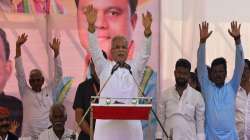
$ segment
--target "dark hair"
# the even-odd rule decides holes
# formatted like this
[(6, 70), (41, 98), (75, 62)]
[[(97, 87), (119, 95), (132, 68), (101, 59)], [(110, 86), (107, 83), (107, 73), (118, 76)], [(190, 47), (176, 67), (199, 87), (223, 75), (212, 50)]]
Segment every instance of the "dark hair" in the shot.
[(221, 63), (224, 67), (226, 72), (227, 70), (227, 66), (225, 58), (221, 57), (217, 58), (212, 61), (211, 67), (211, 71), (212, 70), (214, 66), (221, 65)]
[(198, 78), (195, 72), (190, 72), (190, 79), (193, 81), (198, 81)]
[(190, 72), (191, 68), (191, 63), (186, 59), (182, 58), (180, 59), (176, 62), (175, 69), (178, 67), (182, 67), (187, 68)]
[(0, 28), (0, 36), (2, 39), (4, 47), (5, 57), (6, 60), (9, 60), (10, 53), (10, 49), (9, 42), (7, 40), (6, 34), (4, 30)]
[(245, 65), (248, 65), (249, 70), (250, 68), (250, 63), (249, 59), (245, 59)]
[[(136, 9), (138, 4), (138, 0), (128, 0), (129, 2), (130, 7), (131, 11), (132, 16), (134, 14), (135, 14)], [(76, 5), (78, 8), (79, 1), (80, 0), (75, 0)]]
[(197, 91), (201, 91), (200, 86), (200, 85), (197, 74), (194, 72), (190, 72), (190, 79), (191, 81), (196, 83), (197, 87), (196, 88)]

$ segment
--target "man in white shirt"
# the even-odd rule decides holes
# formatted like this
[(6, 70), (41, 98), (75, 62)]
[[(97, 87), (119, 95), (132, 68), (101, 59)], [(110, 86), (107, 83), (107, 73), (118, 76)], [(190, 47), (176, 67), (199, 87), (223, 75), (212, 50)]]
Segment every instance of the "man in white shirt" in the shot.
[[(160, 100), (158, 104), (158, 114), (159, 118), (165, 129), (168, 135), (172, 137), (175, 140), (205, 140), (204, 127), (204, 118), (205, 106), (204, 101), (200, 93), (188, 85), (188, 80), (190, 76), (191, 65), (189, 61), (185, 59), (180, 59), (176, 62), (174, 74), (176, 83), (175, 86), (168, 89), (161, 95)], [(157, 129), (156, 140), (167, 140), (167, 138), (164, 134), (161, 128), (158, 125)]]
[(60, 41), (54, 37), (53, 42), (49, 43), (50, 48), (54, 51), (54, 59), (55, 69), (53, 81), (49, 81), (48, 86), (42, 88), (44, 81), (44, 77), (42, 73), (39, 69), (35, 69), (31, 70), (29, 77), (29, 82), (30, 86), (27, 84), (21, 56), (21, 47), (27, 40), (27, 34), (22, 34), (18, 39), (16, 43), (16, 54), (15, 59), (16, 75), (18, 82), (19, 91), (23, 102), (24, 113), (23, 120), (23, 129), (22, 136), (26, 137), (31, 136), (32, 140), (37, 138), (39, 134), (50, 126), (49, 117), (49, 110), (53, 103), (52, 90), (56, 87), (58, 83), (62, 78), (62, 74), (61, 63), (59, 55), (59, 51)]
[(39, 136), (38, 140), (76, 140), (77, 138), (76, 134), (71, 130), (65, 128), (65, 123), (67, 119), (67, 113), (65, 108), (63, 104), (54, 104), (51, 108), (49, 117), (52, 124), (52, 128), (50, 128), (42, 132)]
[[(91, 4), (85, 9), (86, 18), (88, 22), (88, 28), (89, 46), (88, 50), (92, 57), (93, 61), (95, 65), (97, 75), (100, 79), (100, 90), (104, 85), (105, 81), (107, 81), (113, 68), (118, 62), (122, 63), (122, 67), (117, 67), (112, 76), (106, 85), (103, 89), (100, 95), (101, 97), (122, 98), (133, 98), (138, 96), (138, 88), (135, 82), (140, 83), (143, 73), (143, 71), (150, 56), (151, 48), (151, 33), (152, 16), (148, 11), (146, 15), (143, 14), (143, 21), (145, 40), (145, 46), (142, 47), (143, 49), (139, 55), (137, 55), (135, 59), (131, 60), (127, 60), (128, 54), (128, 43), (127, 39), (123, 36), (116, 36), (112, 38), (111, 47), (111, 55), (113, 61), (107, 60), (104, 57), (101, 50), (98, 45), (97, 40), (95, 33), (96, 28), (95, 24), (97, 17), (97, 11)], [(140, 120), (98, 120), (97, 118), (95, 127), (94, 138), (96, 140), (142, 140), (143, 136), (141, 122)], [(132, 100), (117, 100), (119, 102), (128, 103)], [(136, 81), (135, 81), (129, 71), (130, 69)], [(106, 102), (100, 99), (100, 103), (104, 103)], [(130, 68), (126, 67), (129, 66)]]
[(238, 90), (236, 101), (236, 125), (238, 133), (239, 139), (240, 140), (250, 140), (250, 99), (249, 95), (250, 91), (250, 61), (247, 59), (245, 59), (245, 64), (243, 74), (241, 80), (240, 86)]
[[(84, 14), (84, 10), (88, 5), (92, 4), (97, 11), (98, 15), (96, 22), (96, 34), (97, 38), (96, 43), (99, 43), (99, 47), (107, 54), (109, 60), (112, 60), (111, 55), (111, 42), (112, 38), (118, 35), (122, 35), (127, 39), (128, 43), (128, 55), (127, 60), (131, 60), (135, 58), (136, 55), (140, 53), (141, 47), (142, 45), (135, 41), (139, 38), (136, 32), (144, 28), (140, 28), (141, 18), (138, 17), (141, 10), (146, 10), (142, 7), (147, 6), (140, 0), (100, 0), (82, 0), (75, 0), (77, 8), (77, 23), (79, 39), (82, 47), (86, 50), (89, 46), (88, 39), (88, 24)], [(148, 97), (152, 97), (152, 105), (155, 110), (156, 108), (156, 98), (157, 90), (158, 72), (154, 70), (151, 66), (147, 65), (144, 70), (143, 77), (139, 84), (140, 84), (142, 90), (144, 95)], [(150, 140), (155, 139), (156, 125), (156, 119), (151, 112), (150, 120), (142, 120), (142, 124), (144, 136), (144, 140)], [(88, 67), (87, 64), (89, 64), (89, 54), (88, 52), (84, 60), (84, 69)], [(139, 26), (139, 30), (135, 29)], [(139, 39), (143, 41), (143, 38)], [(85, 74), (86, 70), (84, 70)], [(158, 50), (158, 48), (155, 49)]]

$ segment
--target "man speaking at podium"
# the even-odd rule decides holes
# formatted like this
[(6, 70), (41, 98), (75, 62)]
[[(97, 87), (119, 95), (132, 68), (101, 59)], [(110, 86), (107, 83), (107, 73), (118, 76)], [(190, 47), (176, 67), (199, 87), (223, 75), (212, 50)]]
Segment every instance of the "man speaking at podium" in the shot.
[[(97, 17), (97, 11), (91, 4), (84, 9), (84, 11), (88, 24), (88, 34), (89, 46), (88, 51), (91, 55), (96, 69), (97, 74), (100, 79), (100, 90), (107, 81), (107, 83), (101, 92), (100, 97), (121, 98), (132, 98), (140, 96), (139, 90), (135, 82), (139, 83), (141, 80), (143, 75), (143, 71), (150, 56), (151, 52), (151, 33), (152, 16), (148, 11), (145, 15), (143, 13), (143, 21), (145, 40), (141, 52), (137, 55), (135, 59), (131, 60), (127, 60), (128, 54), (128, 43), (127, 39), (123, 36), (116, 36), (112, 38), (111, 47), (111, 51), (112, 61), (107, 60), (103, 57), (102, 52), (98, 45), (97, 41), (96, 32), (95, 34), (96, 28), (95, 24)], [(143, 136), (141, 122), (140, 120), (96, 120), (96, 123), (94, 135), (94, 140), (142, 140)], [(131, 100), (117, 100), (111, 102), (116, 102), (129, 103)], [(100, 103), (105, 103), (105, 100), (100, 100)], [(112, 70), (112, 77), (108, 80), (111, 74)], [(132, 76), (131, 73), (134, 75), (135, 81)]]

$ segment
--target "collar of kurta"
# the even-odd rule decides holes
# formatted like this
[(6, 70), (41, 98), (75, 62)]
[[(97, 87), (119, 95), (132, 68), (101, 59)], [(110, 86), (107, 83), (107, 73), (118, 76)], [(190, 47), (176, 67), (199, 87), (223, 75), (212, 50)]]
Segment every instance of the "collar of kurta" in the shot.
[(179, 95), (177, 90), (176, 91), (176, 86), (175, 88), (176, 92), (178, 95), (178, 96), (183, 97), (185, 95), (187, 95), (185, 94), (189, 91), (190, 87), (188, 83), (187, 86), (183, 91), (183, 92), (181, 96)]

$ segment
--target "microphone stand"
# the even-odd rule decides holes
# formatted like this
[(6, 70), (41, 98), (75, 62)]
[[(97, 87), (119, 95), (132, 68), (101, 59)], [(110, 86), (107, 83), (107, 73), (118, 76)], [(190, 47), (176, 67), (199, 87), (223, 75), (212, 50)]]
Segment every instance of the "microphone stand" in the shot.
[[(88, 108), (81, 119), (78, 123), (79, 127), (87, 115), (90, 110), (91, 107), (88, 107)], [(112, 76), (111, 74), (106, 81), (103, 86), (97, 94), (96, 96), (99, 96), (101, 92), (111, 78)], [(95, 99), (91, 102), (96, 102), (97, 98), (93, 98)]]
[[(121, 63), (116, 63), (113, 67), (111, 71), (111, 73), (107, 80), (105, 82), (102, 87), (99, 91), (96, 96), (100, 96), (101, 93), (104, 88), (110, 80), (114, 72), (119, 68), (120, 64)], [(86, 117), (89, 112), (90, 112), (91, 106), (89, 106), (87, 110), (85, 112), (83, 116), (79, 122), (78, 121), (77, 125), (80, 126)], [(93, 101), (90, 102), (96, 102), (97, 98), (94, 98)], [(75, 132), (77, 129), (76, 127)]]
[[(158, 124), (159, 124), (163, 132), (168, 139), (173, 139), (171, 138), (173, 137), (169, 136), (168, 135), (162, 124), (159, 119), (159, 118), (153, 108), (152, 107), (151, 111), (156, 119)], [(125, 67), (129, 72), (131, 75), (136, 85), (139, 90), (139, 92), (140, 96), (145, 97), (143, 90), (141, 88), (137, 82), (135, 78), (132, 73), (131, 68), (128, 64), (126, 64), (130, 67)]]

